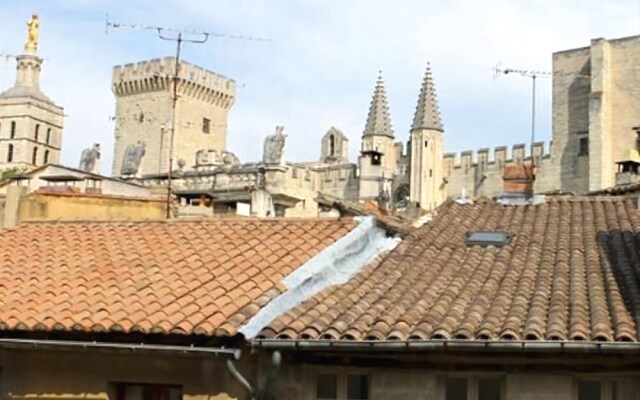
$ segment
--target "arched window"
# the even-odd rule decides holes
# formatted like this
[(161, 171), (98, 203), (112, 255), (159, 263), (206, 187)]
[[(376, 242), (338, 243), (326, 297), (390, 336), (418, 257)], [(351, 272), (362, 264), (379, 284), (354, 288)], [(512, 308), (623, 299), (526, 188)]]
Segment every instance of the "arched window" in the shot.
[(36, 147), (33, 148), (32, 163), (34, 165), (36, 165), (38, 152), (38, 148)]
[(335, 152), (335, 139), (334, 135), (330, 135), (329, 140), (330, 154), (328, 155), (333, 156), (334, 156)]
[(7, 158), (7, 162), (12, 162), (13, 160), (13, 154), (14, 148), (13, 144), (9, 144), (8, 147)]
[(15, 138), (16, 128), (16, 122), (14, 121), (12, 121), (10, 127), (10, 138)]
[(48, 164), (49, 160), (49, 150), (46, 150), (44, 153), (44, 164)]
[(46, 140), (46, 144), (49, 144), (50, 143), (51, 135), (51, 128), (49, 128), (47, 129)]
[(34, 140), (37, 142), (39, 138), (39, 133), (40, 125), (38, 124), (37, 123), (35, 127)]

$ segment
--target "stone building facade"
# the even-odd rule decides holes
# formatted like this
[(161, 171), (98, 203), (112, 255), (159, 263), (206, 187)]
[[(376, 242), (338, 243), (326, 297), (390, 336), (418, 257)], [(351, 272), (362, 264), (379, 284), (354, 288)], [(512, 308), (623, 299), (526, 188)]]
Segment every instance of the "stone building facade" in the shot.
[[(60, 160), (64, 119), (64, 112), (62, 108), (49, 98), (40, 88), (40, 77), (43, 61), (37, 54), (37, 32), (30, 32), (30, 36), (25, 46), (24, 53), (16, 57), (16, 80), (13, 86), (0, 94), (0, 170), (14, 167), (28, 169), (51, 163), (59, 164)], [(31, 20), (38, 24), (37, 15)]]
[[(452, 153), (444, 153), (447, 135), (442, 121), (432, 71), (428, 66), (419, 91), (412, 125), (406, 141), (399, 140), (393, 128), (384, 82), (381, 76), (377, 79), (360, 143), (360, 155), (356, 163), (348, 161), (348, 136), (332, 126), (320, 141), (320, 160), (293, 163), (283, 162), (276, 168), (268, 168), (266, 187), (287, 199), (280, 207), (270, 198), (271, 204), (255, 215), (263, 215), (265, 209), (276, 215), (314, 216), (318, 205), (312, 205), (318, 192), (350, 200), (376, 200), (386, 208), (398, 210), (410, 206), (432, 211), (447, 198), (495, 196), (503, 193), (504, 166), (534, 163), (535, 167), (535, 193), (564, 192), (584, 193), (614, 186), (617, 167), (633, 153), (638, 161), (640, 123), (634, 110), (640, 109), (640, 79), (636, 71), (640, 62), (640, 36), (612, 40), (594, 39), (589, 47), (558, 52), (553, 55), (553, 137), (550, 143), (519, 144)], [(240, 189), (224, 186), (234, 180), (254, 181), (261, 175), (266, 162), (242, 163), (225, 148), (227, 112), (234, 99), (233, 81), (189, 65), (180, 70), (184, 79), (176, 115), (175, 168), (188, 173), (177, 176), (177, 187), (215, 185), (215, 191), (228, 193), (220, 200), (229, 207), (234, 197), (228, 194)], [(166, 185), (166, 161), (168, 157), (167, 127), (171, 117), (170, 75), (174, 59), (168, 58), (114, 69), (114, 89), (117, 99), (116, 151), (114, 174), (122, 161), (127, 147), (137, 142), (147, 143), (138, 174), (143, 182), (152, 179)], [(198, 123), (204, 114), (210, 116), (211, 127), (219, 127), (214, 135), (203, 134)], [(237, 194), (235, 200), (251, 203), (251, 196), (246, 192)], [(205, 184), (201, 174), (220, 177)], [(210, 101), (201, 99), (201, 93), (211, 93)], [(209, 83), (203, 86), (195, 85), (203, 80)], [(234, 178), (224, 178), (231, 170)]]
[[(377, 82), (363, 138), (363, 150), (360, 162), (360, 198), (391, 198), (393, 204), (400, 205), (409, 184), (410, 192), (409, 200), (425, 209), (433, 209), (447, 198), (493, 196), (501, 194), (504, 165), (530, 163), (532, 154), (535, 167), (535, 192), (557, 191), (579, 193), (601, 190), (616, 185), (616, 174), (621, 164), (630, 161), (637, 161), (640, 148), (640, 124), (637, 111), (640, 107), (640, 76), (637, 72), (640, 65), (640, 35), (613, 40), (593, 39), (589, 47), (561, 51), (553, 54), (553, 134), (551, 143), (515, 144), (508, 151), (508, 146), (457, 153), (443, 153), (444, 131), (431, 71), (427, 68), (420, 93), (405, 156), (397, 156), (398, 152), (402, 153), (403, 143), (395, 142), (399, 151), (391, 152), (392, 145), (383, 140), (393, 138), (393, 133), (389, 128), (377, 137), (385, 143), (382, 164), (396, 162), (392, 175), (393, 183), (385, 185), (390, 176), (388, 169), (379, 168), (373, 172), (371, 162), (365, 160), (371, 152), (370, 145), (371, 126), (391, 126), (387, 103), (381, 81)], [(380, 193), (375, 194), (375, 180)], [(392, 193), (384, 193), (390, 186)], [(377, 143), (373, 146), (382, 149), (381, 145)]]
[[(168, 169), (169, 155), (172, 140), (171, 129), (175, 126), (173, 138), (173, 169), (177, 168), (179, 164), (191, 167), (196, 164), (196, 153), (200, 150), (210, 150), (220, 152), (226, 150), (228, 113), (234, 102), (235, 96), (235, 81), (184, 61), (180, 62), (177, 77), (177, 99), (173, 113), (173, 93), (176, 74), (176, 60), (171, 56), (159, 59), (113, 67), (112, 88), (116, 100), (115, 141), (114, 158), (112, 172), (114, 176), (119, 176), (166, 173)], [(136, 146), (144, 148), (144, 155), (133, 170), (122, 169), (127, 162), (127, 150)]]

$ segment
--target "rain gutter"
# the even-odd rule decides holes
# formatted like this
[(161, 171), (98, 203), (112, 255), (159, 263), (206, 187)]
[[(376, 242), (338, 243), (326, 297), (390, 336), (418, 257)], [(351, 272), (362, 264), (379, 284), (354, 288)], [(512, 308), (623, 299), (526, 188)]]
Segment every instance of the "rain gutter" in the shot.
[(343, 340), (297, 340), (275, 339), (255, 339), (250, 342), (254, 348), (287, 351), (376, 352), (497, 352), (522, 353), (584, 353), (594, 354), (640, 354), (640, 343), (634, 342), (555, 341), (476, 341), (454, 340), (423, 340), (401, 341), (365, 341)]
[(129, 350), (134, 352), (143, 351), (161, 352), (190, 353), (225, 355), (238, 359), (241, 353), (240, 349), (205, 347), (164, 345), (119, 343), (101, 342), (53, 340), (23, 339), (0, 338), (0, 348), (42, 349), (66, 348), (70, 349), (74, 348), (89, 349), (124, 350)]

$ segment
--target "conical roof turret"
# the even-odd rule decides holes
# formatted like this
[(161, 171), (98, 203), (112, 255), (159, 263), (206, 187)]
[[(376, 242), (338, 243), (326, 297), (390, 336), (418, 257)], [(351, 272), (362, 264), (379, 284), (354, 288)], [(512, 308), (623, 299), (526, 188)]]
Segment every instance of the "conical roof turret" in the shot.
[(439, 106), (431, 69), (428, 63), (420, 92), (411, 130), (424, 129), (431, 129), (441, 131), (443, 131), (443, 125), (441, 119)]
[(380, 70), (370, 106), (363, 137), (370, 136), (387, 136), (393, 138), (394, 136), (393, 128), (391, 122), (387, 98), (381, 71)]

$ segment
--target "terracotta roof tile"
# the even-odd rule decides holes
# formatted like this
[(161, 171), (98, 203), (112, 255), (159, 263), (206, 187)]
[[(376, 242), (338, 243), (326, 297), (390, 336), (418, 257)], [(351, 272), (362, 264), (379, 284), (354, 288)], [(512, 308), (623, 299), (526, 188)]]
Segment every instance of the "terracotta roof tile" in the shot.
[[(223, 220), (140, 222), (29, 222), (0, 233), (0, 328), (6, 330), (120, 331), (125, 332), (221, 335), (235, 335), (238, 327), (283, 290), (281, 279), (355, 227), (354, 220), (238, 220)], [(290, 257), (281, 249), (294, 243), (295, 257)]]
[[(262, 331), (261, 337), (292, 339), (399, 340), (428, 339), (639, 341), (640, 303), (640, 216), (633, 200), (618, 198), (576, 197), (547, 197), (545, 203), (534, 206), (506, 206), (485, 199), (466, 206), (451, 201), (440, 208), (434, 220), (413, 232), (382, 260), (370, 264), (344, 285), (330, 287), (278, 318)], [(514, 235), (510, 243), (501, 247), (466, 245), (466, 232), (485, 230), (505, 231)]]

